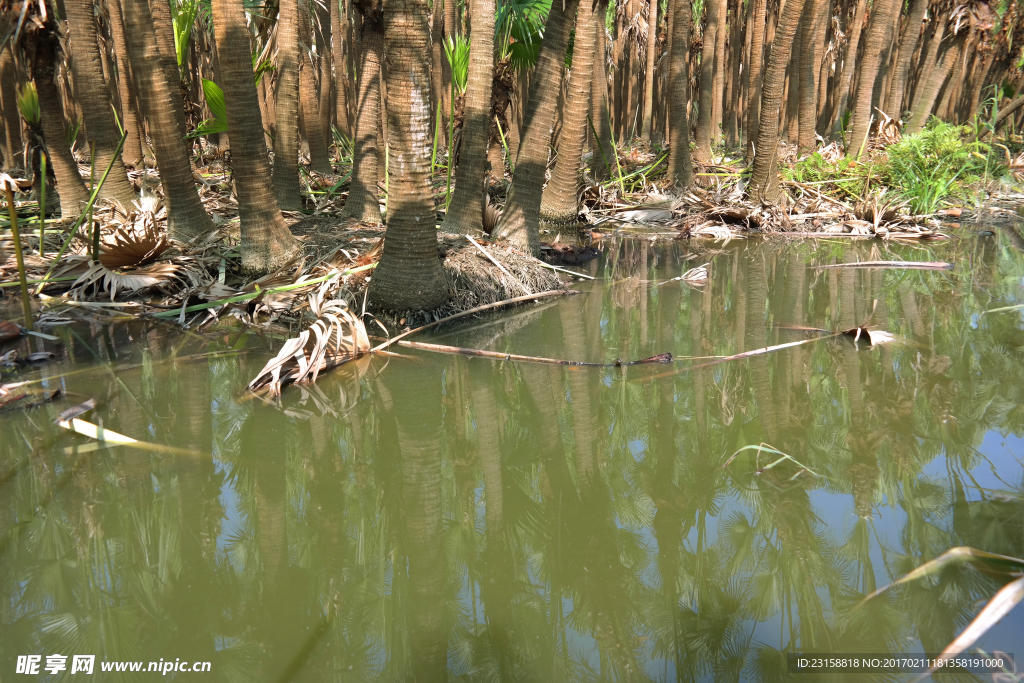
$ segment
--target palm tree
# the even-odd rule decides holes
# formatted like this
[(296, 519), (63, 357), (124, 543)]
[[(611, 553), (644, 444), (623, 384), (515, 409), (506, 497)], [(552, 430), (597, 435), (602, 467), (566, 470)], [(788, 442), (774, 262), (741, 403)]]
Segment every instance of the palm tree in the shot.
[(248, 32), (242, 5), (232, 0), (213, 0), (212, 10), (223, 78), (227, 120), (232, 146), (232, 167), (236, 182), (241, 227), (242, 267), (246, 273), (261, 274), (278, 269), (291, 259), (301, 247), (289, 232), (280, 209), (274, 200), (263, 129), (251, 63)]
[[(648, 0), (648, 9), (647, 47), (646, 45), (647, 59), (645, 74), (644, 101), (641, 128), (641, 138), (650, 143), (653, 118), (653, 109), (654, 73), (657, 60), (656, 52), (658, 19), (658, 0)], [(604, 14), (598, 14), (603, 20)], [(603, 53), (599, 56), (603, 58)]]
[(70, 0), (65, 6), (71, 34), (72, 66), (79, 101), (89, 141), (95, 144), (95, 156), (93, 160), (97, 168), (103, 169), (112, 164), (110, 173), (100, 192), (100, 198), (118, 201), (125, 209), (130, 209), (136, 196), (135, 190), (129, 180), (122, 160), (112, 158), (120, 139), (115, 122), (102, 68), (94, 13), (94, 4), (92, 0)]
[[(462, 140), (460, 146), (455, 188), (442, 228), (447, 231), (469, 233), (483, 230), (483, 218), (485, 189), (484, 185), (487, 163), (494, 64), (494, 38), (495, 16), (494, 0), (474, 0), (470, 6), (472, 21), (468, 76), (465, 97)], [(450, 163), (454, 162), (454, 155), (450, 155)], [(496, 169), (495, 175), (500, 176)]]
[(591, 106), (590, 121), (596, 134), (593, 149), (591, 168), (591, 176), (598, 180), (606, 178), (610, 175), (610, 169), (614, 161), (611, 156), (615, 153), (612, 143), (607, 71), (607, 56), (606, 52), (607, 32), (604, 22), (608, 7), (608, 0), (599, 0), (596, 15), (598, 19), (596, 23), (597, 37), (594, 60), (593, 79), (591, 86)]
[(928, 0), (912, 0), (907, 16), (906, 22), (898, 46), (898, 57), (894, 66), (894, 70), (886, 102), (885, 110), (889, 115), (899, 118), (903, 115), (902, 107), (911, 63), (915, 52), (915, 48), (922, 34), (922, 24), (928, 5)]
[[(314, 76), (316, 65), (312, 58), (313, 32), (311, 26), (311, 18), (308, 2), (300, 0), (299, 4), (300, 20), (299, 38), (300, 44), (299, 65), (300, 120), (308, 143), (310, 159), (310, 169), (319, 173), (329, 173), (333, 172), (328, 151), (328, 142), (324, 136), (324, 130), (321, 126), (320, 104)], [(329, 91), (329, 82), (321, 81), (321, 89)]]
[(439, 258), (431, 184), (430, 65), (425, 56), (429, 54), (428, 12), (425, 0), (399, 0), (384, 6), (385, 50), (387, 57), (387, 108), (391, 175), (389, 185), (387, 228), (382, 256), (369, 284), (369, 299), (376, 306), (393, 311), (432, 310), (446, 302), (449, 297)]
[(342, 214), (364, 222), (377, 224), (381, 222), (377, 185), (379, 171), (377, 160), (377, 145), (382, 143), (377, 137), (381, 100), (380, 85), (383, 50), (383, 13), (381, 0), (365, 0), (352, 3), (362, 16), (361, 29), (361, 61), (358, 73), (358, 91), (354, 124), (352, 176), (348, 195)]
[(124, 22), (122, 14), (121, 0), (110, 0), (107, 4), (110, 17), (109, 24), (114, 45), (114, 54), (117, 67), (117, 89), (120, 102), (120, 118), (122, 127), (128, 134), (122, 150), (122, 159), (127, 165), (134, 166), (140, 164), (145, 153), (143, 148), (148, 146), (139, 123), (138, 105), (135, 95), (136, 91), (132, 86), (132, 62), (129, 58)]
[(717, 56), (718, 32), (725, 32), (724, 19), (724, 7), (726, 0), (708, 0), (705, 5), (705, 18), (699, 81), (700, 85), (696, 131), (697, 156), (700, 161), (707, 162), (711, 160), (711, 146), (714, 124), (713, 115), (716, 107), (715, 96), (715, 85), (717, 70), (724, 68), (724, 64), (716, 64)]
[(760, 104), (761, 98), (763, 57), (765, 34), (765, 25), (767, 9), (767, 0), (751, 0), (749, 28), (750, 34), (750, 49), (749, 64), (744, 66), (748, 83), (747, 92), (746, 151), (745, 155), (748, 161), (752, 158), (755, 150), (753, 144), (756, 138), (760, 123)]
[(564, 103), (563, 127), (559, 137), (558, 153), (550, 181), (544, 190), (540, 210), (540, 219), (559, 227), (576, 225), (579, 208), (578, 203), (579, 172), (587, 129), (587, 117), (590, 107), (590, 95), (596, 37), (594, 0), (582, 0), (577, 17), (572, 68), (568, 93)]
[(893, 0), (880, 0), (872, 6), (871, 16), (864, 47), (863, 58), (860, 65), (853, 115), (853, 127), (846, 151), (847, 155), (859, 156), (863, 150), (867, 137), (872, 116), (872, 104), (878, 101), (876, 83), (880, 66), (888, 64), (889, 48), (887, 38), (888, 31), (892, 28), (893, 11), (896, 4)]
[(304, 206), (301, 196), (298, 163), (299, 71), (300, 51), (299, 36), (299, 2), (305, 0), (282, 0), (279, 5), (277, 27), (277, 42), (278, 46), (275, 95), (275, 117), (277, 128), (274, 143), (273, 187), (280, 209), (299, 212)]
[(133, 71), (143, 111), (148, 121), (160, 171), (161, 180), (168, 205), (168, 232), (179, 239), (188, 239), (212, 230), (214, 226), (198, 195), (185, 144), (184, 115), (174, 116), (175, 111), (183, 112), (180, 89), (171, 87), (161, 66), (153, 20), (147, 0), (123, 0), (126, 9), (127, 48), (133, 64)]
[(67, 141), (64, 117), (63, 103), (54, 78), (61, 60), (60, 42), (57, 21), (50, 12), (45, 22), (39, 17), (27, 24), (19, 42), (27, 55), (39, 100), (41, 136), (44, 141), (55, 176), (60, 197), (62, 216), (66, 218), (77, 216), (87, 202), (89, 194)]
[[(0, 51), (0, 120), (0, 125), (3, 129), (3, 140), (0, 141), (3, 145), (3, 166), (5, 170), (19, 167), (24, 163), (21, 140), (21, 128), (17, 104), (17, 76), (13, 50), (5, 48)], [(9, 31), (10, 23), (4, 27), (5, 33)], [(13, 23), (14, 15), (8, 20)]]
[(778, 179), (778, 153), (780, 110), (784, 88), (786, 71), (803, 9), (801, 0), (789, 0), (783, 7), (763, 78), (760, 112), (761, 117), (748, 194), (756, 200), (772, 203), (777, 201), (780, 191)]
[(492, 236), (538, 255), (540, 251), (539, 223), (540, 205), (557, 98), (561, 87), (561, 76), (572, 23), (578, 0), (566, 0), (565, 4), (553, 3), (547, 21), (535, 71), (536, 77), (531, 79), (527, 111), (515, 166), (516, 171), (502, 215)]
[[(690, 0), (670, 0), (672, 40), (669, 83), (670, 93), (670, 148), (668, 164), (668, 174), (673, 183), (684, 188), (690, 185), (693, 180), (692, 159), (690, 149), (690, 128), (687, 107), (690, 92), (689, 65), (690, 30), (692, 11)], [(753, 0), (762, 3), (766, 0)]]

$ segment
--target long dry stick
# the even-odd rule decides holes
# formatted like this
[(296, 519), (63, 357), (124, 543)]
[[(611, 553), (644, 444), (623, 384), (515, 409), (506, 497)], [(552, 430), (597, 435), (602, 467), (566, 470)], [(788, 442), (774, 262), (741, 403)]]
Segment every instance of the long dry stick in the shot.
[(893, 268), (910, 269), (933, 270), (953, 270), (954, 264), (947, 262), (922, 262), (900, 261), (865, 261), (863, 262), (847, 263), (813, 266), (816, 269), (855, 268), (865, 267), (868, 268)]
[(520, 286), (526, 294), (532, 294), (532, 290), (520, 281), (509, 271), (489, 254), (475, 239), (467, 234), (466, 237), (479, 251), (505, 274)]
[(581, 294), (574, 290), (551, 290), (518, 297), (512, 298), (489, 304), (484, 305), (445, 317), (401, 334), (373, 348), (370, 353), (382, 350), (413, 334), (452, 320), (507, 305), (551, 296)]
[(580, 367), (611, 367), (655, 363), (668, 363), (675, 360), (669, 352), (637, 361), (605, 363), (586, 362), (530, 356), (444, 345), (405, 341), (401, 341), (397, 343), (402, 346), (436, 352), (452, 354), (484, 357), (498, 359), (530, 362)]

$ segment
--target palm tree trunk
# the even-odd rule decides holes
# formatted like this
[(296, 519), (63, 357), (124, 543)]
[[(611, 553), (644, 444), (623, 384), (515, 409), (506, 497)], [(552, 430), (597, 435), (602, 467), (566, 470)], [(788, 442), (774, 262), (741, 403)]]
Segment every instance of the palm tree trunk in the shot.
[(596, 36), (595, 16), (593, 0), (582, 0), (578, 12), (571, 74), (565, 108), (565, 122), (558, 148), (558, 153), (549, 183), (544, 190), (540, 210), (541, 220), (560, 226), (571, 226), (576, 224), (579, 210), (578, 193), (580, 178), (580, 168), (586, 135)]
[(843, 59), (840, 73), (836, 79), (838, 86), (836, 91), (835, 120), (839, 121), (851, 106), (853, 76), (856, 70), (856, 61), (860, 39), (864, 31), (863, 27), (865, 14), (867, 9), (867, 0), (859, 0), (855, 12), (848, 30), (849, 37)]
[(65, 5), (71, 35), (72, 65), (75, 79), (78, 86), (78, 97), (87, 129), (88, 139), (95, 143), (95, 163), (98, 168), (104, 168), (113, 163), (110, 173), (100, 192), (100, 199), (117, 200), (125, 209), (130, 209), (136, 196), (134, 188), (128, 178), (123, 162), (113, 156), (120, 139), (113, 116), (109, 97), (103, 77), (94, 17), (94, 8), (92, 0), (68, 0)]
[(212, 0), (212, 11), (223, 76), (227, 121), (232, 144), (232, 167), (237, 191), (241, 229), (242, 268), (247, 274), (261, 274), (279, 269), (302, 248), (288, 230), (274, 196), (250, 54), (250, 43), (243, 5), (233, 0)]
[(886, 112), (897, 118), (903, 117), (902, 106), (910, 67), (916, 45), (922, 34), (922, 24), (928, 5), (927, 0), (912, 0), (907, 17), (906, 25), (899, 43), (899, 52), (886, 102)]
[(719, 6), (726, 0), (707, 0), (705, 7), (705, 20), (699, 82), (698, 110), (696, 131), (697, 159), (703, 163), (710, 162), (712, 154), (711, 147), (713, 121), (715, 68), (716, 49), (719, 14)]
[(348, 90), (350, 81), (347, 50), (350, 46), (346, 42), (347, 14), (343, 12), (339, 4), (339, 0), (328, 0), (331, 11), (332, 35), (332, 48), (331, 55), (333, 63), (335, 83), (334, 93), (335, 107), (335, 119), (338, 130), (347, 135), (352, 135), (348, 113)]
[(354, 123), (353, 150), (353, 167), (349, 193), (342, 214), (367, 223), (381, 223), (381, 217), (377, 192), (378, 169), (377, 146), (382, 143), (378, 138), (378, 126), (380, 119), (380, 74), (383, 51), (383, 18), (379, 6), (377, 2), (373, 6), (359, 5), (354, 6), (361, 14), (365, 12), (361, 25), (361, 41), (362, 57), (358, 75), (358, 90)]
[(336, 6), (338, 0), (326, 0), (326, 6), (315, 5), (318, 18), (316, 36), (318, 47), (317, 74), (319, 83), (318, 100), (320, 130), (328, 151), (334, 142), (331, 127), (333, 94), (332, 83), (332, 63), (333, 59), (331, 14), (330, 7), (332, 3)]
[(746, 159), (753, 159), (755, 148), (754, 142), (756, 138), (760, 123), (760, 108), (765, 31), (766, 27), (767, 0), (752, 0), (752, 18), (748, 29), (751, 33), (749, 69), (745, 69), (749, 74), (749, 86), (747, 90), (747, 96), (748, 108), (746, 126)]
[(656, 60), (658, 6), (658, 0), (648, 0), (647, 60), (645, 72), (644, 102), (642, 118), (642, 137), (644, 141), (650, 142), (653, 114), (654, 75)]
[(864, 148), (869, 129), (874, 103), (878, 101), (878, 78), (880, 66), (888, 62), (889, 49), (886, 40), (893, 14), (894, 0), (877, 0), (873, 7), (864, 48), (864, 56), (861, 62), (856, 94), (852, 133), (847, 142), (846, 155), (859, 156)]
[(0, 116), (3, 128), (4, 159), (3, 168), (8, 169), (21, 168), (24, 164), (21, 134), (21, 122), (17, 102), (17, 93), (16, 88), (17, 80), (16, 67), (12, 50), (4, 48), (0, 53)]
[(908, 77), (909, 85), (905, 100), (906, 108), (912, 113), (918, 101), (936, 67), (938, 51), (945, 36), (946, 20), (930, 22), (934, 29), (929, 33), (926, 24), (924, 41), (918, 63)]
[(669, 85), (670, 99), (669, 111), (670, 149), (668, 164), (669, 176), (673, 183), (684, 188), (688, 187), (693, 181), (693, 173), (690, 146), (690, 129), (687, 108), (690, 97), (689, 66), (690, 31), (692, 9), (690, 0), (670, 0), (672, 17), (672, 33), (670, 61), (670, 81)]
[(120, 0), (108, 0), (107, 5), (110, 16), (110, 26), (118, 72), (117, 85), (120, 104), (121, 125), (128, 134), (122, 152), (122, 159), (125, 164), (133, 167), (140, 164), (144, 155), (143, 149), (145, 141), (141, 131), (138, 113), (138, 104), (131, 83), (132, 65), (128, 57), (127, 44)]
[[(445, 61), (443, 46), (444, 32), (444, 0), (433, 0), (432, 5), (431, 32), (431, 55), (432, 59), (431, 78), (431, 97), (432, 123), (435, 127), (438, 123), (436, 119), (439, 108), (443, 107), (444, 76), (443, 72)], [(448, 129), (445, 125), (445, 134)]]
[[(495, 17), (493, 0), (472, 0), (471, 11), (473, 17), (469, 67), (463, 119), (463, 135), (460, 147), (455, 189), (441, 229), (451, 232), (473, 233), (483, 230), (484, 181), (487, 164), (494, 67), (494, 35)], [(499, 149), (498, 164), (491, 171), (497, 179), (502, 177)]]
[(816, 81), (819, 58), (817, 47), (824, 28), (820, 22), (821, 16), (820, 7), (825, 0), (807, 0), (805, 5), (799, 74), (800, 82), (798, 153), (802, 154), (813, 152), (816, 147), (815, 128), (817, 120), (817, 94), (818, 90)]
[(430, 311), (444, 304), (449, 296), (444, 280), (438, 250), (431, 182), (430, 67), (428, 12), (426, 0), (389, 0), (384, 9), (387, 92), (388, 140), (390, 159), (390, 176), (387, 227), (382, 256), (369, 284), (369, 299), (375, 306), (392, 311)]
[(560, 93), (564, 58), (578, 0), (566, 0), (564, 8), (558, 3), (553, 3), (546, 25), (535, 70), (531, 82), (519, 152), (515, 165), (515, 175), (502, 215), (492, 235), (495, 239), (506, 241), (535, 255), (540, 254), (539, 220), (541, 199), (557, 100)]
[(727, 148), (734, 149), (738, 146), (740, 133), (738, 126), (741, 102), (740, 97), (742, 91), (741, 85), (741, 65), (744, 45), (743, 36), (743, 27), (742, 0), (734, 0), (730, 9), (729, 24), (728, 66), (727, 74), (729, 81), (725, 90), (724, 115), (723, 126)]
[(78, 216), (88, 199), (89, 194), (67, 141), (62, 101), (54, 79), (60, 62), (60, 43), (55, 22), (50, 31), (39, 30), (33, 35), (37, 36), (32, 49), (32, 73), (39, 99), (40, 111), (40, 122), (50, 164), (53, 169), (60, 198), (62, 217), (66, 219)]
[[(310, 169), (319, 173), (333, 173), (327, 146), (320, 120), (319, 102), (314, 75), (316, 68), (309, 51), (300, 47), (299, 54), (299, 85), (300, 103), (306, 138), (308, 142), (310, 158)], [(311, 20), (308, 4), (303, 1), (299, 3), (300, 18), (299, 33), (300, 46), (312, 46), (313, 34), (311, 30)]]
[(753, 199), (769, 203), (777, 201), (780, 189), (778, 179), (778, 153), (780, 110), (784, 87), (786, 69), (789, 61), (804, 4), (798, 0), (788, 0), (783, 8), (772, 44), (762, 85), (761, 118), (748, 193)]
[(199, 197), (192, 174), (189, 157), (183, 141), (186, 133), (183, 124), (184, 116), (174, 116), (175, 110), (182, 111), (180, 90), (170, 86), (161, 67), (152, 17), (147, 0), (124, 0), (126, 10), (128, 49), (143, 111), (149, 123), (163, 187), (168, 206), (168, 230), (171, 236), (181, 239), (188, 239), (213, 229), (213, 224)]
[(910, 134), (920, 132), (924, 127), (932, 111), (937, 97), (950, 74), (960, 55), (965, 36), (962, 34), (954, 39), (954, 43), (946, 50), (941, 62), (932, 71), (923, 73), (928, 74), (928, 78), (915, 104), (909, 121), (906, 126), (905, 133)]
[[(594, 179), (599, 180), (609, 177), (611, 168), (615, 163), (614, 155), (615, 151), (612, 145), (607, 73), (606, 69), (607, 57), (607, 32), (603, 21), (598, 21), (597, 36), (591, 93), (591, 123), (596, 133), (591, 165), (591, 174)], [(596, 16), (604, 18), (608, 5), (608, 0), (600, 0)]]
[(278, 47), (275, 98), (275, 116), (277, 127), (274, 144), (273, 188), (281, 210), (299, 211), (304, 206), (300, 192), (298, 161), (299, 69), (300, 54), (299, 37), (299, 0), (280, 0), (277, 28), (277, 41)]

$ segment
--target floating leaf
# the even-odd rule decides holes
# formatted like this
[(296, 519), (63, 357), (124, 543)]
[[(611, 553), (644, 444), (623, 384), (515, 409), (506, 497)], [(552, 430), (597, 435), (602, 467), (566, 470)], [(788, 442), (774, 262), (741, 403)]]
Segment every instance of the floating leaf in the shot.
[(309, 296), (309, 307), (319, 319), (297, 337), (288, 340), (277, 355), (269, 361), (247, 387), (252, 391), (266, 387), (271, 395), (278, 396), (284, 384), (314, 382), (321, 371), (340, 364), (369, 352), (371, 348), (365, 328), (361, 320), (349, 311), (345, 301), (337, 299), (323, 301), (331, 283), (327, 283)]

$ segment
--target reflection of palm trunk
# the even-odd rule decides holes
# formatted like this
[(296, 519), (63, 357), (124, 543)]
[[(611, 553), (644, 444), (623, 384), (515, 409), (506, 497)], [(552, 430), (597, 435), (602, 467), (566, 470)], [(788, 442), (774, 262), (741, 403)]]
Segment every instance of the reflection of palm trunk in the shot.
[(476, 418), (478, 448), (485, 495), (485, 548), (479, 592), (487, 613), (487, 629), (499, 663), (499, 680), (505, 680), (509, 672), (508, 656), (511, 648), (509, 641), (512, 589), (514, 579), (513, 562), (504, 534), (503, 525), (503, 485), (497, 409), (495, 404), (492, 366), (488, 363), (470, 363), (473, 387), (472, 394)]
[(414, 681), (444, 681), (447, 675), (447, 636), (445, 622), (445, 592), (446, 582), (442, 533), (441, 469), (440, 450), (442, 419), (440, 388), (442, 380), (439, 372), (430, 366), (410, 367), (407, 378), (408, 389), (394, 392), (394, 407), (401, 458), (405, 543), (408, 561), (409, 605)]
[[(761, 425), (764, 439), (777, 446), (778, 433), (775, 410), (768, 369), (768, 359), (765, 355), (748, 359), (750, 380)], [(767, 276), (762, 255), (754, 254), (750, 261), (749, 274), (749, 310), (756, 312), (756, 316), (747, 331), (747, 346), (749, 350), (763, 348), (767, 341), (766, 321), (763, 316), (767, 300)]]
[[(586, 485), (593, 473), (595, 456), (593, 438), (597, 431), (594, 411), (591, 405), (589, 374), (577, 368), (567, 368), (568, 382), (570, 391), (577, 472), (581, 487)], [(583, 360), (585, 356), (584, 333), (584, 323), (579, 307), (569, 305), (560, 307), (563, 336), (570, 359)]]

